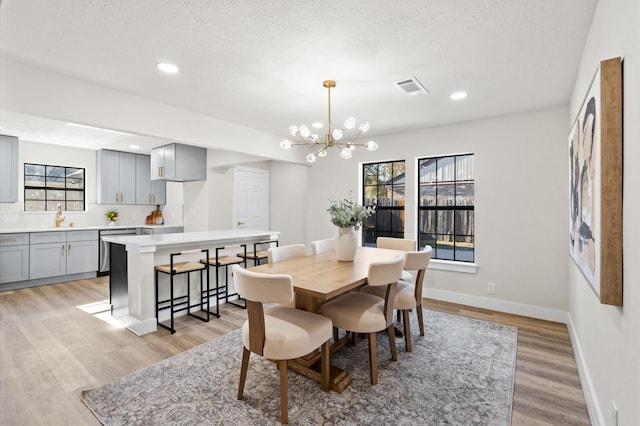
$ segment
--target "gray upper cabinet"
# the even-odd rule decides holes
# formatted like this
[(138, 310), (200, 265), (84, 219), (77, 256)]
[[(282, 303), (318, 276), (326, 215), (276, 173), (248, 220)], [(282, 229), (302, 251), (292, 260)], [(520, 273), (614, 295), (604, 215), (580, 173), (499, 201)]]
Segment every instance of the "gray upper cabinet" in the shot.
[(107, 150), (98, 150), (97, 155), (97, 204), (136, 204), (136, 194), (135, 190), (136, 174), (136, 154)]
[(204, 148), (181, 144), (169, 144), (152, 149), (151, 156), (151, 180), (160, 180), (181, 182), (206, 180), (207, 150)]
[(157, 204), (162, 205), (166, 204), (166, 181), (156, 180), (152, 181), (150, 178), (151, 170), (151, 157), (148, 155), (140, 154), (136, 154), (136, 204), (142, 205), (149, 204)]
[(18, 138), (12, 136), (0, 135), (0, 202), (5, 203), (18, 202)]

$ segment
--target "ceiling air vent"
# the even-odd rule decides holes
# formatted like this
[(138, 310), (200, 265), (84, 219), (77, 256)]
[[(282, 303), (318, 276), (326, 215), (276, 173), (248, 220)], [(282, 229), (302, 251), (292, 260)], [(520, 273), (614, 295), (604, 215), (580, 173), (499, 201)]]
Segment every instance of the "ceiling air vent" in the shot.
[(410, 77), (410, 78), (396, 82), (395, 85), (408, 95), (412, 96), (414, 95), (425, 94), (429, 93), (415, 77)]

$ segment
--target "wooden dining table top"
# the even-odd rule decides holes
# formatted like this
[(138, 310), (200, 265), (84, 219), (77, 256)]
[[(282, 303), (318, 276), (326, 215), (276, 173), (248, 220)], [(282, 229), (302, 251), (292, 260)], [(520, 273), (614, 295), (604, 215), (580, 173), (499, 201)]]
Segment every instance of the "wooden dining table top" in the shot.
[(369, 266), (370, 263), (378, 261), (391, 260), (404, 254), (400, 251), (367, 247), (358, 247), (355, 258), (353, 262), (338, 261), (335, 252), (330, 252), (300, 257), (272, 264), (266, 264), (250, 268), (254, 272), (274, 274), (285, 274), (291, 276), (293, 280), (294, 290), (296, 294), (323, 300), (327, 300), (366, 284)]

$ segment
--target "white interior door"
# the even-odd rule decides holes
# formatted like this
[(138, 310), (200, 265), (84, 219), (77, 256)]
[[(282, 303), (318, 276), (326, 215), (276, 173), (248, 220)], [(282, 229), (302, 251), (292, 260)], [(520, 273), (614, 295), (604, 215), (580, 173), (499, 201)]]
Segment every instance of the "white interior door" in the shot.
[(233, 222), (232, 227), (235, 229), (246, 229), (269, 230), (269, 170), (236, 167), (234, 170), (234, 187)]

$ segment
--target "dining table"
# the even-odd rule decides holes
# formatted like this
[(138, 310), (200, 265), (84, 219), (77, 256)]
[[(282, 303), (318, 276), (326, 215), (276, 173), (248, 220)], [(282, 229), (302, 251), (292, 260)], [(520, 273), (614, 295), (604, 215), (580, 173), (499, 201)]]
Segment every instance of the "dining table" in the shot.
[[(270, 274), (284, 274), (292, 277), (295, 297), (295, 307), (311, 312), (318, 313), (321, 305), (326, 301), (358, 288), (366, 285), (369, 266), (372, 262), (391, 260), (404, 255), (401, 251), (368, 247), (358, 247), (353, 261), (338, 261), (335, 252), (328, 252), (289, 259), (281, 262), (265, 264), (249, 268), (251, 271)], [(319, 361), (320, 356), (319, 351), (315, 351), (310, 354), (289, 363), (291, 369), (310, 378), (321, 381)], [(340, 394), (351, 384), (352, 378), (349, 373), (331, 364), (330, 381), (330, 388)], [(333, 343), (331, 352), (333, 353), (347, 343), (347, 336)]]

